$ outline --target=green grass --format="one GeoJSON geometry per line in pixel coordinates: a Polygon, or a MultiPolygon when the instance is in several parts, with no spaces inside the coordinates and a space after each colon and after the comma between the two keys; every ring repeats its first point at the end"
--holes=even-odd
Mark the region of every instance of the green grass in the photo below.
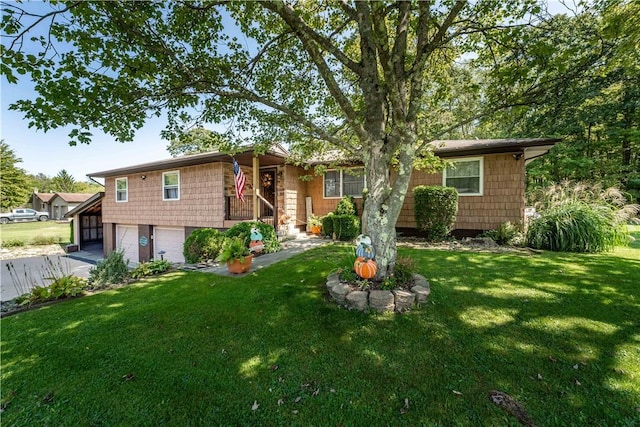
{"type": "Polygon", "coordinates": [[[365,314],[336,307],[327,297],[323,280],[348,248],[333,246],[310,251],[241,279],[194,272],[176,272],[125,287],[2,319],[2,371],[3,425],[178,425],[282,425],[291,426],[450,425],[517,426],[516,418],[491,403],[486,395],[492,390],[504,391],[521,403],[539,426],[574,425],[636,425],[640,424],[640,251],[636,248],[618,249],[611,254],[587,255],[545,252],[539,256],[401,249],[401,255],[413,257],[419,269],[432,283],[431,302],[407,314],[365,314]]]}
{"type": "Polygon", "coordinates": [[[66,243],[70,242],[70,223],[64,222],[45,221],[47,222],[27,222],[3,224],[0,225],[0,245],[4,246],[8,243],[13,242],[22,242],[22,245],[35,244],[43,244],[66,243]]]}

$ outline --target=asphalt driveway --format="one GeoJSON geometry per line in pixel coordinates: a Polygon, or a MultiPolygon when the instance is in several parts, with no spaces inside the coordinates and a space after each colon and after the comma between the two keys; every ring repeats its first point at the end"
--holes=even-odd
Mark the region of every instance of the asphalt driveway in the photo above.
{"type": "Polygon", "coordinates": [[[48,257],[43,256],[23,258],[4,260],[0,261],[1,265],[0,276],[0,301],[7,301],[29,291],[36,286],[48,285],[51,281],[43,278],[49,276],[53,264],[53,268],[62,272],[62,275],[72,274],[79,277],[88,278],[90,269],[95,265],[85,261],[70,258],[63,255],[49,255],[48,257]],[[15,274],[10,274],[8,265],[12,266],[15,274]],[[47,257],[50,261],[51,265],[46,261],[47,257]]]}

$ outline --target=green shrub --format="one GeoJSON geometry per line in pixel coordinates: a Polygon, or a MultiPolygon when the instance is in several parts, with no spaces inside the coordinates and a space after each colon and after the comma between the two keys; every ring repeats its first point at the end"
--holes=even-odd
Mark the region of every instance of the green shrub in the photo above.
{"type": "Polygon", "coordinates": [[[18,300],[20,305],[28,305],[45,302],[68,297],[80,295],[87,286],[87,282],[85,279],[71,275],[66,275],[55,279],[49,286],[35,286],[28,294],[21,296],[18,300]]]}
{"type": "Polygon", "coordinates": [[[49,245],[58,243],[62,242],[62,237],[58,236],[35,236],[32,240],[31,244],[36,245],[49,245]]]}
{"type": "Polygon", "coordinates": [[[195,263],[215,259],[221,250],[225,235],[218,230],[210,228],[203,228],[192,231],[185,240],[183,247],[183,254],[187,263],[195,263]]]}
{"type": "Polygon", "coordinates": [[[25,241],[23,239],[19,239],[15,238],[17,239],[9,239],[5,241],[2,242],[2,247],[8,247],[6,248],[13,247],[18,247],[23,246],[25,245],[25,241]]]}
{"type": "Polygon", "coordinates": [[[488,237],[494,240],[497,244],[501,245],[505,245],[512,244],[521,234],[521,229],[516,225],[510,222],[505,222],[500,225],[497,229],[485,231],[482,235],[484,237],[488,237]]]}
{"type": "Polygon", "coordinates": [[[89,272],[88,289],[100,289],[112,285],[124,283],[129,276],[129,271],[127,266],[130,261],[124,259],[124,251],[121,249],[117,249],[109,254],[105,259],[101,261],[93,268],[89,272]]]}
{"type": "Polygon", "coordinates": [[[69,222],[70,226],[70,233],[69,240],[70,244],[73,244],[74,242],[74,221],[73,219],[69,222]]]}
{"type": "Polygon", "coordinates": [[[353,215],[332,215],[333,225],[333,230],[338,240],[346,241],[350,241],[360,234],[360,220],[357,216],[353,215]]]}
{"type": "Polygon", "coordinates": [[[328,236],[332,236],[334,231],[333,226],[333,218],[334,214],[332,212],[321,218],[322,224],[322,231],[323,235],[328,236]]]}
{"type": "Polygon", "coordinates": [[[533,220],[529,226],[527,234],[527,245],[533,248],[555,251],[595,253],[613,249],[616,245],[629,243],[629,236],[625,224],[616,220],[613,210],[605,205],[592,205],[582,202],[576,201],[553,206],[542,212],[540,218],[533,220]]]}
{"type": "Polygon", "coordinates": [[[354,196],[344,196],[338,203],[334,214],[341,215],[353,215],[357,216],[358,214],[357,206],[355,200],[354,196]]]}
{"type": "Polygon", "coordinates": [[[280,243],[278,240],[274,227],[261,222],[240,222],[229,229],[224,233],[228,237],[232,237],[243,236],[245,239],[245,243],[247,247],[249,246],[251,229],[253,227],[257,227],[262,235],[264,247],[264,253],[271,253],[278,252],[281,248],[280,243]]]}
{"type": "Polygon", "coordinates": [[[455,221],[458,208],[458,193],[454,188],[439,186],[418,186],[413,189],[415,203],[414,210],[417,227],[420,231],[424,232],[426,238],[433,241],[442,240],[448,235],[452,228],[455,221]]]}
{"type": "Polygon", "coordinates": [[[163,273],[169,270],[172,266],[171,262],[167,260],[153,260],[149,262],[145,262],[140,264],[130,272],[131,278],[136,279],[156,275],[163,273]]]}

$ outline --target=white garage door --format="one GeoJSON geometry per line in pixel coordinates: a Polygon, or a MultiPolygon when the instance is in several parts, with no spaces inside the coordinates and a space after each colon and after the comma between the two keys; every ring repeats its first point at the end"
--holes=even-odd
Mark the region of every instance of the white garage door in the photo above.
{"type": "Polygon", "coordinates": [[[128,260],[132,263],[139,263],[138,238],[138,226],[120,225],[116,225],[116,248],[124,251],[125,260],[128,260]]]}
{"type": "Polygon", "coordinates": [[[163,258],[168,261],[181,263],[185,261],[183,254],[183,247],[185,239],[185,232],[184,228],[174,228],[154,227],[154,259],[161,259],[159,252],[164,250],[163,258]]]}

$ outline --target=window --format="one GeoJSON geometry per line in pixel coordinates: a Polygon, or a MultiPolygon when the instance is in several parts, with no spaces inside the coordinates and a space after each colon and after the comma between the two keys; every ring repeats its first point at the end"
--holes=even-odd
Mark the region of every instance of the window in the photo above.
{"type": "Polygon", "coordinates": [[[116,202],[128,202],[128,180],[125,176],[125,178],[116,178],[115,180],[116,202]]]}
{"type": "Polygon", "coordinates": [[[180,200],[180,178],[179,171],[172,171],[163,173],[163,200],[180,200]]]}
{"type": "Polygon", "coordinates": [[[447,167],[443,174],[443,185],[449,187],[454,187],[460,195],[465,195],[470,196],[483,194],[483,158],[470,158],[452,161],[452,165],[447,167]]]}
{"type": "Polygon", "coordinates": [[[340,198],[344,196],[362,197],[362,192],[364,188],[364,168],[352,168],[354,169],[342,170],[333,170],[325,172],[324,177],[324,198],[340,198]]]}

